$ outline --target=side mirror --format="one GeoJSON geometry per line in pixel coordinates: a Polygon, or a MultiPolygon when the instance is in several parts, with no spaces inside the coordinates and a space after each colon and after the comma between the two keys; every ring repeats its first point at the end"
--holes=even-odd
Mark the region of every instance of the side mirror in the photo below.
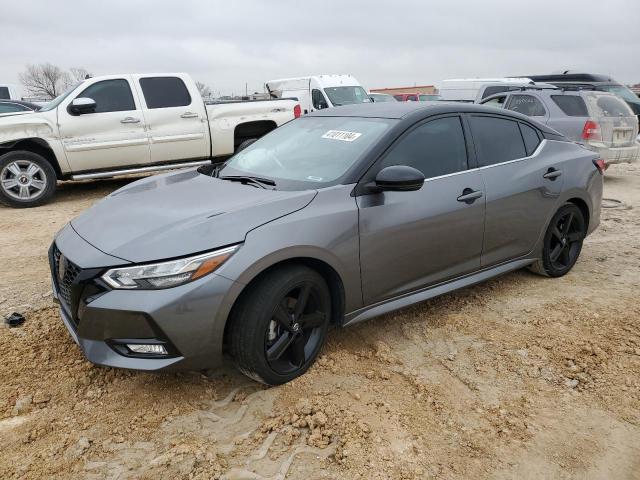
{"type": "Polygon", "coordinates": [[[423,186],[425,179],[424,174],[415,168],[403,165],[392,165],[384,168],[376,175],[374,189],[380,191],[414,191],[418,190],[423,186]]]}
{"type": "Polygon", "coordinates": [[[97,105],[94,99],[86,97],[80,97],[75,99],[69,104],[68,108],[68,112],[72,115],[80,115],[84,114],[95,113],[97,105]]]}

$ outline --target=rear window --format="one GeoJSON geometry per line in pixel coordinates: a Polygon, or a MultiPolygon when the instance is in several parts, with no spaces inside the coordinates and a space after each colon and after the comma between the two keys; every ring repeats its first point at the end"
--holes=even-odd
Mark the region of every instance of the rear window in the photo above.
{"type": "Polygon", "coordinates": [[[526,157],[527,155],[523,139],[517,122],[503,118],[484,116],[472,116],[470,120],[473,140],[479,155],[479,162],[480,166],[486,166],[526,157]]]}
{"type": "Polygon", "coordinates": [[[10,99],[10,96],[8,87],[0,87],[0,99],[10,99]]]}
{"type": "Polygon", "coordinates": [[[585,102],[580,96],[566,95],[551,95],[551,98],[558,107],[568,116],[585,117],[589,116],[585,102]]]}
{"type": "Polygon", "coordinates": [[[148,109],[165,108],[187,106],[191,104],[191,97],[184,83],[180,78],[174,77],[151,77],[140,79],[140,83],[148,109]]]}
{"type": "Polygon", "coordinates": [[[634,115],[630,107],[622,100],[612,94],[607,94],[587,93],[586,98],[588,111],[591,113],[591,116],[599,118],[604,117],[631,117],[634,115]]]}

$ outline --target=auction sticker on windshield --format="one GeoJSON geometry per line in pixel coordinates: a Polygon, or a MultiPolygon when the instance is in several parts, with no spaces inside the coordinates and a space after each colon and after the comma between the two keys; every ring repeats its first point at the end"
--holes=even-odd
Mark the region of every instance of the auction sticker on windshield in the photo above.
{"type": "Polygon", "coordinates": [[[362,133],[353,132],[336,130],[328,130],[322,137],[322,138],[352,142],[354,141],[362,135],[362,133]]]}

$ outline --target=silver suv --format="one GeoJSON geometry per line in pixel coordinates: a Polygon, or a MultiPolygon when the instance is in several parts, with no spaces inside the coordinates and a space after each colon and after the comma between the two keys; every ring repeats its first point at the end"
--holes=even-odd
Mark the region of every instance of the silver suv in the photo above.
{"type": "Polygon", "coordinates": [[[480,104],[511,110],[529,116],[561,133],[571,140],[581,144],[587,148],[598,153],[607,165],[624,162],[630,163],[636,161],[640,155],[640,145],[636,139],[638,135],[638,119],[628,105],[612,93],[562,88],[550,86],[527,86],[514,90],[493,95],[482,100],[480,104]]]}

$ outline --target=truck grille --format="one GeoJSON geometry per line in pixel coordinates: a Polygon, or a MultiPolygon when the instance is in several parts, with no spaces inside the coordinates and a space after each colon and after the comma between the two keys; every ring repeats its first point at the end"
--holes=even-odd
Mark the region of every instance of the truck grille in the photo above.
{"type": "Polygon", "coordinates": [[[67,259],[54,244],[53,259],[54,280],[61,300],[69,313],[73,316],[75,316],[72,306],[72,288],[81,270],[79,267],[67,259]]]}

